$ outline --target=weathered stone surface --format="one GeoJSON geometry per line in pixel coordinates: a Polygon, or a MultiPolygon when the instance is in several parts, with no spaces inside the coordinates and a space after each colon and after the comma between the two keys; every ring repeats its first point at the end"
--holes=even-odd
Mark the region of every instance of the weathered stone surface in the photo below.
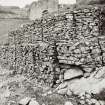
{"type": "Polygon", "coordinates": [[[94,74],[94,78],[101,79],[103,79],[105,76],[105,67],[99,67],[101,68],[97,68],[96,72],[94,74]]]}
{"type": "Polygon", "coordinates": [[[19,101],[19,105],[28,105],[26,104],[30,103],[31,99],[30,97],[26,97],[24,98],[19,101]]]}
{"type": "Polygon", "coordinates": [[[76,69],[71,69],[67,70],[64,74],[64,80],[67,80],[72,79],[78,77],[83,76],[83,71],[79,69],[78,69],[74,68],[76,69]]]}
{"type": "Polygon", "coordinates": [[[84,77],[86,78],[90,77],[90,74],[92,73],[84,73],[84,77]]]}
{"type": "Polygon", "coordinates": [[[95,69],[92,67],[83,67],[83,70],[88,73],[90,73],[95,69]]]}
{"type": "Polygon", "coordinates": [[[38,105],[40,104],[36,101],[37,100],[32,98],[29,104],[30,105],[38,105]]]}
{"type": "Polygon", "coordinates": [[[72,96],[73,93],[72,92],[68,87],[66,95],[67,93],[68,96],[72,96]]]}
{"type": "Polygon", "coordinates": [[[67,101],[66,103],[65,101],[65,105],[73,105],[73,103],[69,101],[67,101]]]}
{"type": "Polygon", "coordinates": [[[67,88],[63,88],[65,89],[61,89],[57,91],[58,94],[65,95],[67,94],[67,88]]]}
{"type": "Polygon", "coordinates": [[[85,94],[85,92],[89,93],[90,95],[90,93],[99,94],[105,87],[104,83],[105,85],[105,81],[104,72],[103,73],[102,75],[101,70],[102,70],[103,72],[104,70],[104,66],[103,69],[101,68],[102,69],[98,71],[97,72],[95,71],[96,72],[92,73],[90,77],[86,78],[82,77],[84,78],[78,79],[74,79],[67,82],[66,83],[67,88],[71,90],[70,91],[74,93],[79,95],[84,94],[85,94]],[[97,78],[96,79],[96,74],[97,76],[99,71],[99,75],[101,73],[101,75],[97,78]],[[101,82],[100,80],[101,78],[101,82]]]}
{"type": "Polygon", "coordinates": [[[60,13],[55,16],[53,15],[35,20],[32,24],[27,24],[20,28],[20,29],[10,32],[8,36],[8,42],[10,43],[5,45],[0,48],[0,64],[4,67],[6,67],[18,74],[25,74],[31,78],[35,78],[37,79],[39,83],[49,85],[47,86],[52,86],[63,81],[61,76],[64,72],[62,67],[61,64],[65,64],[70,66],[67,66],[66,70],[71,68],[71,66],[81,66],[81,70],[82,69],[86,72],[94,72],[92,71],[104,65],[105,65],[105,52],[104,54],[105,48],[104,49],[105,43],[105,37],[104,33],[105,27],[104,23],[105,19],[104,11],[104,7],[99,6],[101,7],[96,6],[92,7],[92,6],[89,8],[85,8],[72,11],[72,12],[68,10],[68,11],[60,13]]]}
{"type": "Polygon", "coordinates": [[[66,88],[67,88],[68,84],[67,86],[68,83],[66,82],[64,82],[60,84],[55,90],[55,91],[60,90],[66,88]]]}
{"type": "Polygon", "coordinates": [[[91,99],[92,103],[96,105],[100,105],[100,103],[95,99],[91,99]]]}

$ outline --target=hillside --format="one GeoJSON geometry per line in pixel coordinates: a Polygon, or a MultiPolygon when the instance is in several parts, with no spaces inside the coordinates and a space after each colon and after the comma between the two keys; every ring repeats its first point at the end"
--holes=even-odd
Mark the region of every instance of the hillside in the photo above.
{"type": "Polygon", "coordinates": [[[0,18],[28,18],[27,14],[28,16],[27,12],[27,9],[23,8],[25,9],[18,8],[20,7],[8,6],[0,6],[0,18]]]}
{"type": "Polygon", "coordinates": [[[14,30],[18,28],[23,24],[29,23],[30,21],[26,19],[0,19],[0,43],[4,42],[4,40],[5,42],[8,37],[8,32],[14,30]]]}
{"type": "Polygon", "coordinates": [[[12,6],[0,6],[0,43],[4,42],[8,37],[8,35],[7,35],[9,31],[15,30],[17,28],[21,26],[21,24],[25,24],[25,23],[29,22],[27,14],[27,10],[28,9],[24,8],[23,9],[18,7],[12,6]]]}
{"type": "Polygon", "coordinates": [[[77,0],[77,4],[92,4],[90,5],[97,4],[105,4],[105,0],[77,0]]]}

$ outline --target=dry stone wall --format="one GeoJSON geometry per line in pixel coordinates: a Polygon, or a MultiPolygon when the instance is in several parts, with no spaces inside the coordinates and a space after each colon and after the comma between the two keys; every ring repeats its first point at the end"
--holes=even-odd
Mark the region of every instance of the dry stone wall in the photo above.
{"type": "Polygon", "coordinates": [[[105,28],[104,24],[105,18],[104,8],[98,7],[90,7],[92,8],[77,9],[79,10],[69,11],[69,10],[59,14],[55,16],[50,15],[34,21],[33,24],[27,24],[22,27],[19,29],[10,33],[9,34],[9,43],[8,47],[4,47],[5,50],[8,49],[6,52],[2,50],[1,51],[0,58],[3,63],[5,58],[1,58],[6,56],[7,57],[5,61],[8,62],[9,67],[13,68],[18,73],[24,73],[28,74],[32,77],[37,78],[38,82],[43,83],[41,84],[45,83],[48,85],[52,86],[55,84],[59,83],[64,79],[63,77],[65,70],[67,70],[73,68],[80,68],[82,71],[87,72],[91,72],[97,68],[105,65],[105,47],[104,49],[105,43],[104,28],[105,28]]]}

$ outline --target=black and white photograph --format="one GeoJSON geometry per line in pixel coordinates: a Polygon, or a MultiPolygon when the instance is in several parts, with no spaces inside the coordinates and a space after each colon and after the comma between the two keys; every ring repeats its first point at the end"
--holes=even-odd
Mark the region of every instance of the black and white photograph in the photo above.
{"type": "Polygon", "coordinates": [[[0,105],[105,105],[105,0],[0,0],[0,105]]]}

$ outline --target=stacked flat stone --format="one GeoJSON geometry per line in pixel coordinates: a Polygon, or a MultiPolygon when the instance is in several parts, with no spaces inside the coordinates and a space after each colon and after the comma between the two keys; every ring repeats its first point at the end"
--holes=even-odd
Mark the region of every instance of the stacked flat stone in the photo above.
{"type": "Polygon", "coordinates": [[[70,69],[70,65],[71,66],[81,67],[84,72],[91,72],[96,68],[104,65],[105,63],[105,43],[104,28],[105,28],[104,24],[103,24],[105,20],[104,19],[105,17],[104,8],[98,7],[92,7],[90,8],[80,9],[72,11],[66,11],[56,16],[51,16],[39,19],[40,20],[36,20],[31,24],[27,24],[15,31],[10,32],[8,37],[9,45],[2,48],[1,47],[0,56],[0,61],[3,64],[9,65],[10,70],[12,68],[16,70],[18,74],[19,73],[25,73],[33,78],[37,78],[38,81],[42,83],[47,83],[45,84],[50,85],[58,83],[63,80],[63,74],[66,68],[66,70],[70,69]],[[68,65],[69,65],[68,68],[62,67],[61,68],[61,64],[68,65]]]}

